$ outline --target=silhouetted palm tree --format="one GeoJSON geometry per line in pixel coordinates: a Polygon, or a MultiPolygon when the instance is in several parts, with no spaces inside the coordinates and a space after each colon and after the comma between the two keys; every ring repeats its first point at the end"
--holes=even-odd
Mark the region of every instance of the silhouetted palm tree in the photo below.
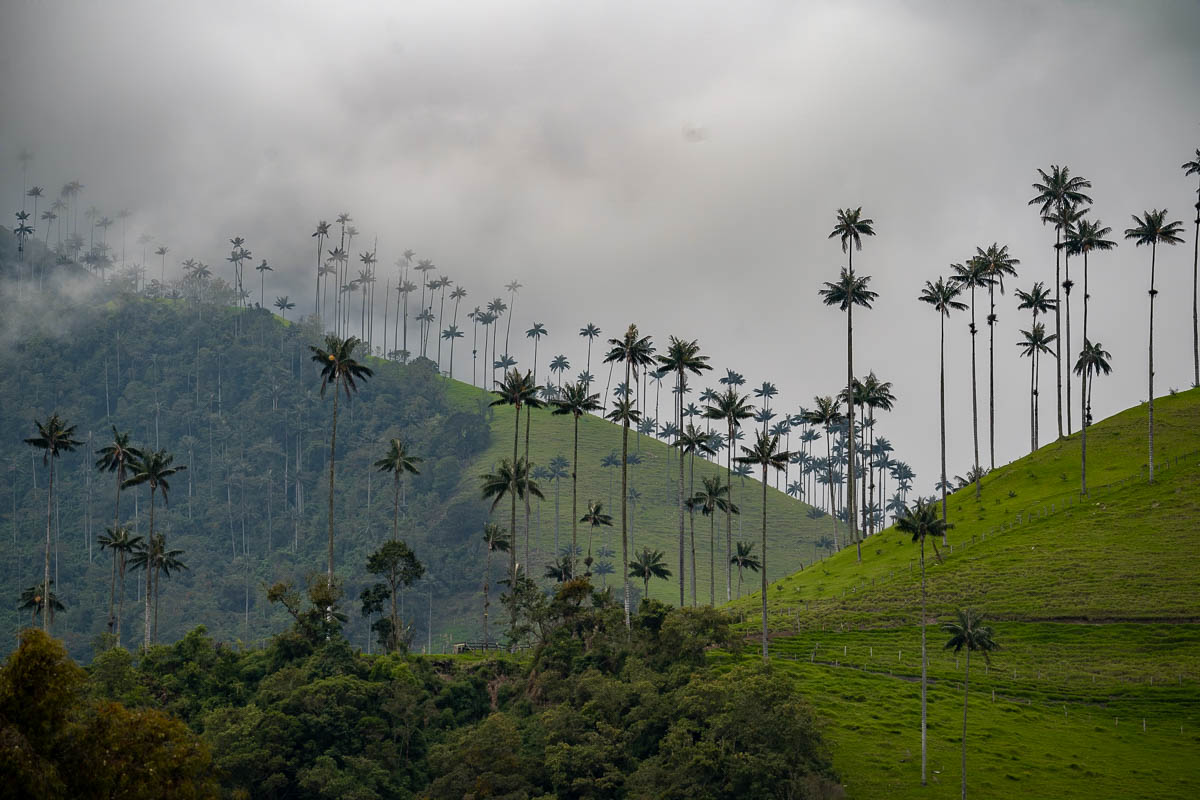
{"type": "Polygon", "coordinates": [[[1091,422],[1091,384],[1097,374],[1111,374],[1111,354],[1105,351],[1099,342],[1094,343],[1085,339],[1084,347],[1079,356],[1074,368],[1075,373],[1081,377],[1081,494],[1088,495],[1086,472],[1086,441],[1087,429],[1091,422]]]}
{"type": "Polygon", "coordinates": [[[1030,330],[1021,330],[1022,340],[1017,342],[1017,346],[1022,349],[1022,355],[1031,359],[1030,409],[1031,417],[1031,452],[1036,451],[1038,445],[1037,434],[1037,403],[1039,376],[1037,365],[1041,355],[1047,353],[1054,354],[1054,349],[1050,345],[1055,342],[1053,334],[1047,336],[1044,325],[1040,323],[1035,323],[1030,330]]]}
{"type": "MultiPolygon", "coordinates": [[[[47,420],[45,424],[35,420],[38,435],[24,440],[26,444],[43,452],[43,464],[49,467],[49,479],[47,491],[47,513],[44,564],[43,597],[50,597],[50,562],[52,519],[54,492],[54,463],[61,453],[71,452],[84,443],[73,438],[76,426],[68,424],[55,412],[47,420]]],[[[50,609],[48,604],[43,606],[43,630],[49,632],[50,609]]]]}
{"type": "MultiPolygon", "coordinates": [[[[588,537],[587,554],[584,561],[586,571],[584,575],[590,575],[590,569],[592,562],[592,535],[598,527],[612,527],[613,523],[611,515],[604,513],[601,501],[596,500],[589,502],[587,512],[577,521],[588,523],[589,527],[588,537]]],[[[576,551],[573,545],[572,552],[576,551]]]]}
{"type": "Polygon", "coordinates": [[[828,509],[833,527],[833,535],[836,542],[837,532],[837,517],[834,496],[835,481],[833,471],[834,461],[832,456],[830,434],[834,427],[844,422],[845,418],[841,415],[836,402],[832,397],[814,396],[814,408],[810,410],[807,418],[809,423],[821,427],[825,432],[825,437],[827,448],[827,454],[824,460],[827,474],[826,479],[828,491],[828,509]]]}
{"type": "Polygon", "coordinates": [[[286,321],[286,311],[293,309],[296,303],[290,302],[289,297],[285,295],[277,298],[273,306],[280,310],[281,314],[286,321]]]}
{"type": "MultiPolygon", "coordinates": [[[[970,289],[971,297],[971,320],[969,326],[969,332],[971,337],[972,379],[972,401],[974,460],[974,472],[977,476],[982,474],[979,467],[978,415],[976,361],[976,336],[978,331],[975,319],[975,289],[988,287],[991,280],[983,263],[973,257],[964,264],[951,264],[953,274],[952,278],[960,288],[970,289]]],[[[976,483],[976,497],[981,495],[981,486],[976,483]]]]}
{"type": "MultiPolygon", "coordinates": [[[[1200,183],[1197,184],[1197,195],[1194,243],[1192,316],[1193,320],[1193,349],[1194,371],[1193,386],[1200,386],[1200,317],[1198,317],[1197,295],[1198,283],[1198,267],[1200,267],[1200,183]]],[[[1185,170],[1185,176],[1196,175],[1200,176],[1200,148],[1197,147],[1195,159],[1184,163],[1181,168],[1185,170]]]]}
{"type": "MultiPolygon", "coordinates": [[[[851,271],[842,270],[840,278],[836,283],[826,282],[819,292],[825,305],[837,306],[847,314],[847,359],[848,373],[846,389],[842,396],[846,399],[848,427],[851,432],[855,430],[854,419],[853,333],[852,310],[855,305],[870,309],[878,294],[867,288],[870,276],[855,277],[851,271]]],[[[857,548],[857,559],[861,562],[861,543],[859,539],[855,517],[855,438],[852,432],[847,438],[848,450],[847,511],[851,537],[857,548]]],[[[843,240],[843,250],[847,246],[843,240]]]]}
{"type": "Polygon", "coordinates": [[[123,615],[125,571],[128,559],[143,541],[141,536],[133,536],[131,530],[125,526],[118,526],[114,528],[109,528],[97,538],[102,549],[107,548],[113,551],[113,563],[112,580],[110,588],[110,604],[108,628],[110,633],[115,632],[117,647],[122,644],[121,622],[123,615]],[[116,598],[116,584],[119,579],[121,586],[120,597],[114,614],[114,602],[116,598]]]}
{"type": "Polygon", "coordinates": [[[323,398],[327,386],[333,385],[333,399],[329,465],[328,528],[328,564],[327,585],[332,588],[334,579],[334,506],[336,442],[339,387],[343,390],[349,403],[353,392],[357,392],[357,382],[371,378],[374,371],[354,359],[354,352],[360,342],[356,337],[341,338],[333,334],[325,336],[324,347],[310,346],[313,361],[321,365],[321,382],[320,391],[323,398]]]}
{"type": "Polygon", "coordinates": [[[673,445],[681,450],[681,465],[683,455],[689,456],[689,478],[688,493],[683,504],[688,513],[691,560],[691,598],[693,607],[697,606],[696,550],[694,528],[694,514],[696,506],[694,480],[694,463],[696,454],[712,456],[717,452],[710,444],[711,437],[703,431],[688,423],[685,429],[680,432],[673,445]]]}
{"type": "MultiPolygon", "coordinates": [[[[533,380],[531,371],[526,371],[523,376],[516,368],[506,373],[504,379],[494,392],[498,397],[490,403],[491,406],[510,405],[514,406],[514,438],[512,464],[520,464],[518,458],[520,415],[522,407],[540,408],[543,404],[537,397],[538,387],[533,380]]],[[[510,493],[512,506],[510,531],[514,533],[513,540],[514,546],[510,554],[510,579],[516,579],[516,502],[518,494],[525,498],[524,490],[518,487],[519,491],[510,493]]],[[[527,563],[528,561],[528,525],[526,534],[527,546],[527,563]]]]}
{"type": "Polygon", "coordinates": [[[742,588],[743,570],[748,569],[753,572],[759,572],[762,566],[760,561],[753,555],[754,542],[740,541],[736,545],[736,550],[732,560],[733,565],[737,568],[738,576],[737,596],[740,600],[742,588]]]}
{"type": "Polygon", "coordinates": [[[56,613],[64,611],[66,608],[52,589],[47,590],[47,584],[38,584],[26,588],[20,595],[18,610],[31,610],[31,624],[35,624],[38,613],[47,616],[52,622],[56,613]],[[48,596],[49,602],[45,602],[48,596]]]}
{"type": "Polygon", "coordinates": [[[1132,215],[1136,226],[1125,230],[1125,238],[1135,240],[1135,246],[1147,245],[1151,246],[1152,256],[1151,265],[1148,357],[1149,361],[1148,375],[1149,391],[1148,397],[1149,415],[1149,482],[1153,483],[1155,462],[1154,451],[1154,303],[1157,293],[1155,286],[1155,273],[1156,247],[1159,242],[1173,246],[1183,241],[1180,235],[1182,225],[1179,221],[1166,221],[1167,209],[1146,211],[1142,218],[1132,215]]]}
{"type": "Polygon", "coordinates": [[[627,577],[641,578],[644,583],[643,599],[648,600],[649,596],[648,586],[651,578],[667,579],[671,577],[671,572],[664,562],[664,555],[661,551],[644,548],[635,560],[628,562],[629,570],[627,577]]]}
{"type": "MultiPolygon", "coordinates": [[[[945,332],[945,321],[952,311],[961,311],[967,308],[966,304],[957,300],[962,288],[954,281],[947,282],[940,276],[935,283],[927,281],[919,299],[930,305],[939,313],[940,329],[939,362],[940,433],[941,479],[944,487],[947,475],[946,462],[945,386],[945,358],[944,354],[945,332]]],[[[946,520],[946,493],[943,487],[941,499],[942,511],[942,520],[946,520]]]]}
{"type": "MultiPolygon", "coordinates": [[[[1055,220],[1065,220],[1067,208],[1093,202],[1083,191],[1092,187],[1090,181],[1080,177],[1071,177],[1069,167],[1052,165],[1049,173],[1039,168],[1039,181],[1031,185],[1037,194],[1027,203],[1031,206],[1038,206],[1043,224],[1054,223],[1056,235],[1055,249],[1056,261],[1055,294],[1055,340],[1062,336],[1060,310],[1062,306],[1060,292],[1062,281],[1060,254],[1064,230],[1062,223],[1055,220]]],[[[1060,354],[1056,353],[1058,438],[1063,437],[1063,372],[1060,354]]]]}
{"type": "Polygon", "coordinates": [[[941,557],[937,549],[937,537],[944,537],[948,528],[952,527],[943,516],[939,518],[935,507],[919,498],[912,508],[906,509],[896,518],[895,527],[898,532],[911,535],[912,541],[920,545],[921,598],[921,783],[926,786],[927,760],[927,714],[926,705],[927,683],[927,666],[926,629],[928,621],[926,610],[927,597],[925,563],[925,539],[930,536],[937,557],[940,563],[941,557]]]}
{"type": "Polygon", "coordinates": [[[990,662],[990,652],[997,650],[999,646],[994,639],[992,628],[983,624],[985,616],[969,608],[959,610],[954,621],[943,624],[943,630],[951,636],[944,649],[952,649],[956,653],[965,649],[967,654],[964,675],[964,697],[963,730],[961,741],[961,798],[966,799],[966,744],[970,656],[973,651],[982,652],[986,662],[990,662]]]}
{"type": "MultiPolygon", "coordinates": [[[[1088,328],[1089,288],[1088,254],[1093,251],[1106,251],[1115,249],[1116,243],[1103,237],[1111,233],[1111,228],[1105,227],[1099,220],[1081,219],[1073,228],[1065,239],[1063,243],[1069,255],[1082,255],[1084,260],[1084,287],[1082,336],[1086,344],[1089,340],[1088,328]]],[[[1081,403],[1085,402],[1086,386],[1081,388],[1081,403]]],[[[1081,418],[1081,426],[1088,424],[1085,418],[1081,418]]]]}
{"type": "MultiPolygon", "coordinates": [[[[1040,280],[1028,291],[1018,289],[1014,292],[1019,301],[1018,310],[1030,310],[1032,315],[1031,335],[1039,314],[1046,314],[1055,308],[1055,302],[1050,296],[1049,291],[1040,280]]],[[[1040,441],[1040,354],[1035,352],[1032,357],[1033,387],[1031,391],[1031,452],[1037,451],[1040,441]]],[[[1043,332],[1043,341],[1054,341],[1052,337],[1046,340],[1043,332]]]]}
{"type": "Polygon", "coordinates": [[[588,394],[587,385],[583,383],[574,383],[565,385],[554,403],[553,415],[571,415],[573,419],[573,454],[571,464],[572,492],[572,553],[577,545],[577,529],[578,509],[577,511],[579,420],[583,414],[600,409],[597,394],[588,394]]]}
{"type": "Polygon", "coordinates": [[[995,403],[994,380],[994,332],[997,319],[994,300],[995,290],[998,286],[1001,294],[1005,292],[1004,283],[1005,277],[1016,277],[1016,266],[1021,262],[1008,254],[1008,245],[1000,246],[994,243],[986,249],[977,248],[976,257],[988,278],[989,311],[987,322],[989,329],[989,442],[990,468],[995,470],[995,403]]]}
{"type": "Polygon", "coordinates": [[[761,582],[762,636],[762,651],[764,663],[768,660],[767,576],[767,502],[768,468],[782,470],[786,466],[790,453],[778,450],[779,438],[759,431],[756,434],[756,442],[752,448],[742,447],[743,455],[737,459],[739,463],[747,466],[758,465],[762,470],[762,529],[761,550],[762,568],[760,572],[761,582]]]}
{"type": "Polygon", "coordinates": [[[401,493],[401,480],[405,473],[412,474],[421,474],[417,466],[423,459],[409,452],[404,442],[397,438],[392,438],[389,443],[389,448],[385,457],[375,462],[374,467],[383,472],[392,472],[394,479],[394,520],[392,541],[398,541],[398,524],[401,493]]]}
{"type": "Polygon", "coordinates": [[[314,314],[320,317],[320,294],[321,286],[320,279],[323,273],[322,266],[322,256],[324,240],[329,236],[329,222],[322,220],[318,222],[316,230],[310,236],[317,239],[316,250],[317,269],[316,274],[316,287],[314,309],[314,314]]]}
{"type": "MultiPolygon", "coordinates": [[[[726,442],[727,446],[727,483],[731,488],[733,471],[732,464],[737,429],[743,420],[751,418],[754,412],[748,401],[748,397],[740,394],[733,379],[735,374],[730,371],[725,378],[719,379],[728,386],[723,393],[718,394],[715,402],[705,408],[704,414],[706,418],[725,421],[727,428],[726,442]]],[[[732,568],[728,561],[732,556],[732,512],[727,510],[726,519],[726,551],[725,555],[727,586],[727,602],[732,599],[732,568]]],[[[732,503],[732,493],[730,499],[732,503]]]]}

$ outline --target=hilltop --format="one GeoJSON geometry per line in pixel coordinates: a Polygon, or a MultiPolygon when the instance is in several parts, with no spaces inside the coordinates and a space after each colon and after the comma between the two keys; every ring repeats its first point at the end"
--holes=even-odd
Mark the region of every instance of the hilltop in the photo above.
{"type": "MultiPolygon", "coordinates": [[[[1133,407],[1091,427],[1088,436],[1090,493],[1079,498],[1079,434],[1055,442],[986,476],[979,501],[972,485],[949,497],[950,530],[940,564],[927,545],[930,663],[930,762],[934,787],[919,787],[919,580],[914,543],[891,528],[865,541],[861,565],[849,549],[773,584],[769,590],[773,655],[782,669],[805,680],[811,699],[828,722],[835,762],[851,797],[957,797],[963,659],[941,649],[945,636],[936,624],[968,605],[987,612],[1002,648],[989,664],[972,663],[968,774],[974,795],[1187,797],[1200,791],[1200,771],[1194,758],[1200,743],[1200,567],[1190,555],[1200,515],[1200,389],[1156,400],[1157,473],[1154,485],[1146,484],[1146,408],[1133,407]]],[[[747,631],[756,629],[758,594],[729,606],[747,631]]]]}

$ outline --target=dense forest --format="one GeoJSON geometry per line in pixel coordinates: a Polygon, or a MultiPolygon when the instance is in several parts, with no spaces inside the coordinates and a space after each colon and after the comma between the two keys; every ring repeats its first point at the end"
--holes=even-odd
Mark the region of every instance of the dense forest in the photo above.
{"type": "MultiPolygon", "coordinates": [[[[0,390],[0,420],[11,438],[1,508],[11,544],[0,566],[4,596],[15,599],[41,576],[47,471],[41,455],[20,442],[36,432],[31,422],[57,413],[75,426],[78,449],[56,459],[51,576],[65,606],[54,627],[77,657],[86,654],[94,636],[105,632],[115,554],[98,542],[117,517],[117,476],[96,468],[97,452],[112,442],[115,432],[127,433],[133,446],[173,454],[176,466],[186,466],[158,499],[158,527],[184,567],[159,578],[158,639],[175,640],[200,619],[221,642],[258,642],[285,626],[285,616],[266,602],[266,588],[281,580],[303,585],[306,575],[324,568],[331,396],[323,392],[308,346],[322,338],[307,322],[288,323],[262,309],[236,309],[219,279],[206,285],[204,299],[146,299],[116,284],[104,289],[77,275],[58,291],[39,293],[36,308],[8,299],[6,345],[0,357],[8,379],[0,390]],[[88,303],[71,292],[86,291],[88,303]]],[[[367,579],[366,558],[391,535],[396,500],[392,476],[373,467],[396,437],[422,456],[420,474],[407,475],[400,487],[399,534],[415,548],[426,574],[403,598],[414,637],[426,644],[431,610],[435,628],[458,610],[444,599],[468,593],[476,608],[483,548],[479,536],[488,507],[478,499],[447,506],[467,464],[488,445],[487,407],[453,407],[431,362],[421,359],[405,365],[379,361],[369,390],[344,400],[339,419],[336,564],[346,597],[356,601],[367,579]]],[[[125,571],[122,644],[138,643],[144,585],[139,572],[125,571]]],[[[149,494],[143,486],[120,491],[119,519],[137,534],[147,534],[149,494]]],[[[368,623],[353,602],[346,635],[368,649],[368,623]]],[[[30,622],[29,610],[5,613],[6,650],[18,626],[30,622]]],[[[60,266],[55,281],[70,275],[60,266]]]]}

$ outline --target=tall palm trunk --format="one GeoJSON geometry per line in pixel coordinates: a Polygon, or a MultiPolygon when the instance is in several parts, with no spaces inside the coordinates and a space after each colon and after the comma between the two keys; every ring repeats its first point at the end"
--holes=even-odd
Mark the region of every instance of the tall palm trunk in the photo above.
{"type": "Polygon", "coordinates": [[[710,607],[715,607],[715,549],[716,545],[715,528],[716,509],[714,508],[710,516],[710,607]]]}
{"type": "MultiPolygon", "coordinates": [[[[1088,385],[1090,377],[1090,370],[1086,364],[1080,378],[1081,430],[1081,494],[1087,496],[1088,492],[1086,474],[1086,445],[1087,429],[1089,424],[1088,411],[1088,385]]],[[[1088,260],[1087,251],[1084,250],[1084,286],[1083,309],[1083,337],[1084,347],[1087,348],[1088,342],[1087,334],[1088,312],[1088,260]]]]}
{"type": "Polygon", "coordinates": [[[971,352],[972,374],[972,406],[973,428],[975,480],[977,500],[981,495],[981,487],[979,479],[979,443],[978,420],[977,385],[976,356],[976,340],[977,330],[975,312],[975,287],[972,285],[971,312],[971,352]]]}
{"type": "MultiPolygon", "coordinates": [[[[685,519],[684,496],[684,454],[683,449],[679,448],[678,514],[679,530],[679,604],[681,608],[685,606],[685,519]]],[[[683,386],[684,375],[681,367],[677,376],[676,421],[677,427],[682,434],[683,386]]]]}
{"type": "Polygon", "coordinates": [[[1154,335],[1154,302],[1156,297],[1155,278],[1156,242],[1152,242],[1152,263],[1150,291],[1148,361],[1148,386],[1149,390],[1148,399],[1149,425],[1149,457],[1148,468],[1149,482],[1153,484],[1155,463],[1154,456],[1154,353],[1153,349],[1154,335]]]}
{"type": "Polygon", "coordinates": [[[727,478],[729,494],[728,505],[726,510],[727,528],[725,561],[727,581],[727,602],[732,599],[732,510],[733,506],[732,457],[734,445],[734,421],[730,419],[728,425],[729,430],[727,456],[727,478]]]}
{"type": "MultiPolygon", "coordinates": [[[[1071,396],[1071,334],[1070,311],[1070,288],[1065,289],[1065,346],[1067,357],[1065,372],[1066,389],[1065,394],[1065,403],[1067,424],[1066,431],[1067,435],[1071,434],[1073,426],[1072,421],[1071,396]]],[[[1069,262],[1071,253],[1067,252],[1064,257],[1064,284],[1070,284],[1069,262]]]]}
{"type": "Polygon", "coordinates": [[[155,566],[154,571],[153,590],[154,598],[153,605],[152,628],[152,635],[151,639],[153,644],[157,642],[157,626],[160,573],[161,570],[159,566],[155,566]]]}
{"type": "Polygon", "coordinates": [[[1196,217],[1196,228],[1194,240],[1193,285],[1193,302],[1192,306],[1193,326],[1193,332],[1194,386],[1200,387],[1200,315],[1198,315],[1197,297],[1198,281],[1198,267],[1200,267],[1200,186],[1197,190],[1196,217]]]}
{"type": "Polygon", "coordinates": [[[112,634],[115,622],[114,614],[116,585],[117,563],[118,553],[114,547],[113,554],[113,561],[110,582],[110,605],[107,623],[108,634],[112,634]]]}
{"type": "MultiPolygon", "coordinates": [[[[852,314],[853,302],[847,306],[847,396],[848,418],[847,438],[848,450],[847,473],[847,515],[850,527],[850,535],[856,546],[857,555],[856,560],[861,563],[861,542],[859,538],[855,516],[856,509],[855,458],[854,411],[853,362],[853,341],[852,314]]],[[[850,274],[852,277],[852,254],[850,259],[851,267],[850,274]]]]}
{"type": "Polygon", "coordinates": [[[995,412],[994,373],[994,341],[995,321],[994,284],[989,284],[989,310],[988,322],[989,328],[989,445],[990,469],[995,470],[995,412]]]}
{"type": "MultiPolygon", "coordinates": [[[[627,630],[631,627],[630,608],[630,587],[628,571],[629,559],[629,539],[627,523],[628,490],[627,473],[628,440],[629,430],[629,416],[626,415],[622,425],[621,494],[622,564],[622,571],[624,575],[624,619],[627,630]]],[[[629,387],[630,371],[630,362],[626,359],[625,366],[625,386],[629,387]]]]}
{"type": "Polygon", "coordinates": [[[515,591],[516,587],[517,565],[517,535],[516,531],[518,480],[518,457],[520,418],[521,403],[516,403],[514,407],[514,437],[512,467],[512,477],[515,484],[509,489],[511,507],[510,520],[510,590],[515,591]]]}
{"type": "Polygon", "coordinates": [[[46,534],[44,561],[44,576],[42,602],[43,619],[42,624],[43,631],[49,632],[49,616],[51,607],[50,594],[50,555],[52,544],[51,538],[52,524],[53,495],[54,479],[54,456],[52,451],[48,459],[50,468],[47,498],[47,511],[46,534]]]}
{"type": "Polygon", "coordinates": [[[338,406],[338,392],[340,388],[340,380],[335,380],[334,388],[332,426],[331,432],[329,470],[328,521],[328,562],[327,585],[332,588],[334,580],[334,497],[335,475],[336,439],[338,406]]]}
{"type": "MultiPolygon", "coordinates": [[[[691,598],[691,604],[693,608],[697,607],[696,551],[694,525],[694,508],[688,509],[690,546],[691,550],[691,578],[690,582],[691,598]]],[[[694,496],[694,463],[695,455],[693,451],[689,463],[689,497],[694,496]]]]}
{"type": "Polygon", "coordinates": [[[487,549],[487,553],[485,561],[485,571],[483,583],[484,602],[483,605],[483,622],[484,648],[486,652],[489,641],[488,629],[489,613],[489,593],[490,569],[492,550],[492,546],[488,542],[487,549]]]}
{"type": "Polygon", "coordinates": [[[926,786],[927,778],[927,656],[926,645],[926,627],[927,623],[926,606],[926,585],[924,551],[924,535],[920,540],[920,560],[922,595],[921,614],[921,784],[926,786]]]}
{"type": "Polygon", "coordinates": [[[400,475],[401,469],[396,469],[394,477],[394,502],[393,541],[398,541],[398,516],[400,496],[400,475]]]}
{"type": "Polygon", "coordinates": [[[151,483],[151,497],[149,535],[146,545],[147,560],[144,566],[146,579],[144,603],[144,648],[148,650],[151,643],[152,628],[151,609],[151,603],[153,568],[151,561],[154,544],[155,488],[151,483]]]}
{"type": "MultiPolygon", "coordinates": [[[[767,501],[768,467],[764,462],[762,474],[762,557],[760,569],[761,587],[762,641],[762,655],[764,664],[768,662],[768,628],[767,605],[767,501]]],[[[739,585],[741,568],[739,564],[739,585]]]]}
{"type": "Polygon", "coordinates": [[[963,723],[963,730],[961,742],[961,796],[962,800],[966,800],[966,755],[967,751],[966,746],[969,679],[970,648],[966,649],[966,669],[964,675],[964,700],[963,723]]]}
{"type": "Polygon", "coordinates": [[[1036,452],[1037,448],[1037,436],[1036,425],[1037,421],[1036,408],[1036,389],[1037,363],[1038,353],[1036,348],[1030,353],[1031,363],[1030,390],[1030,419],[1031,453],[1036,452]]]}
{"type": "Polygon", "coordinates": [[[829,512],[833,527],[833,535],[836,546],[838,537],[837,519],[834,496],[834,479],[833,464],[831,450],[831,440],[828,426],[826,430],[827,454],[828,488],[827,494],[829,505],[829,512]]]}
{"type": "MultiPolygon", "coordinates": [[[[1055,296],[1055,342],[1062,342],[1061,319],[1061,226],[1056,226],[1056,243],[1055,247],[1056,261],[1055,296]]],[[[1056,346],[1055,353],[1057,392],[1057,412],[1058,438],[1062,438],[1064,434],[1063,427],[1063,396],[1061,348],[1056,346]]]]}
{"type": "Polygon", "coordinates": [[[116,646],[120,647],[122,639],[122,621],[125,590],[125,578],[126,556],[124,550],[120,554],[120,565],[118,570],[120,581],[120,590],[116,621],[116,646]]]}
{"type": "Polygon", "coordinates": [[[574,568],[577,551],[577,526],[579,517],[577,511],[577,477],[579,428],[579,418],[578,414],[572,414],[574,424],[573,447],[573,457],[571,469],[572,487],[572,540],[571,555],[572,575],[575,572],[574,568]]]}
{"type": "MultiPolygon", "coordinates": [[[[525,574],[529,575],[530,555],[530,526],[531,504],[529,492],[525,490],[524,495],[525,548],[526,558],[525,574]]],[[[526,489],[528,485],[530,466],[529,456],[531,417],[531,407],[526,406],[525,444],[524,455],[526,472],[524,477],[526,489]]],[[[536,385],[536,376],[534,380],[536,385]]]]}

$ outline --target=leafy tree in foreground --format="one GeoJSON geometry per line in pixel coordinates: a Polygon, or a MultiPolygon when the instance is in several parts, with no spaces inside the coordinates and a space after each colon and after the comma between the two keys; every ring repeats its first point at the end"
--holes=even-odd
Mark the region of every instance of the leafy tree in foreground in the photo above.
{"type": "Polygon", "coordinates": [[[911,535],[912,541],[920,545],[921,595],[921,657],[922,661],[921,684],[921,783],[926,786],[927,776],[927,717],[926,706],[927,684],[927,661],[926,638],[927,618],[926,605],[927,599],[925,561],[925,540],[929,536],[937,558],[941,562],[941,556],[937,549],[937,537],[944,537],[948,528],[952,527],[943,517],[939,517],[936,507],[919,498],[913,507],[904,509],[902,513],[896,520],[895,527],[898,532],[911,535]]]}
{"type": "MultiPolygon", "coordinates": [[[[84,443],[73,438],[75,430],[75,425],[69,425],[56,413],[50,416],[44,424],[35,420],[38,435],[24,440],[26,444],[43,451],[43,464],[49,466],[49,481],[47,491],[46,537],[44,563],[43,596],[50,596],[50,565],[52,518],[54,490],[54,463],[61,453],[72,451],[84,443]]],[[[43,631],[49,631],[50,615],[50,604],[43,604],[43,631]]]]}
{"type": "Polygon", "coordinates": [[[977,651],[982,653],[986,662],[990,662],[990,653],[998,649],[991,626],[983,625],[984,615],[969,608],[958,610],[955,621],[943,624],[943,630],[950,635],[950,639],[945,643],[945,649],[952,649],[956,653],[966,649],[966,665],[964,673],[964,696],[963,729],[961,744],[961,798],[966,799],[966,746],[970,656],[971,652],[977,651]]]}
{"type": "Polygon", "coordinates": [[[331,588],[334,583],[334,509],[336,442],[339,389],[343,389],[348,401],[357,389],[357,381],[364,381],[373,376],[373,370],[359,363],[354,357],[354,352],[360,341],[353,336],[343,339],[333,334],[327,334],[323,347],[309,346],[313,360],[321,365],[321,396],[323,397],[327,386],[333,385],[333,399],[329,465],[328,526],[328,560],[327,583],[331,588]]]}
{"type": "Polygon", "coordinates": [[[390,615],[371,625],[379,634],[380,641],[388,652],[397,652],[406,646],[403,626],[397,610],[397,598],[400,590],[409,586],[424,575],[425,568],[405,542],[393,539],[368,556],[367,572],[382,577],[387,587],[387,596],[390,601],[390,615]]]}

